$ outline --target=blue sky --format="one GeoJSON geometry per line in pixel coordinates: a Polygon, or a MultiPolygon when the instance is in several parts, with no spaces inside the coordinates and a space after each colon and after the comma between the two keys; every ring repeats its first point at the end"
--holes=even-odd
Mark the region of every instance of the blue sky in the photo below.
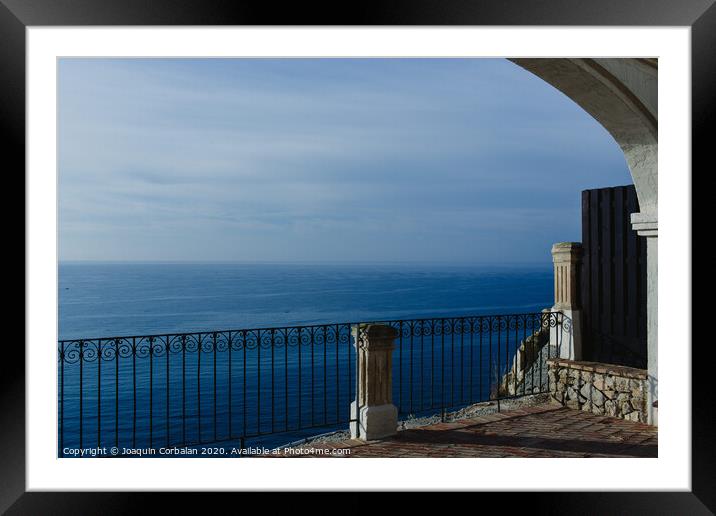
{"type": "Polygon", "coordinates": [[[485,264],[549,264],[552,242],[580,240],[580,190],[632,183],[624,158],[611,136],[583,110],[551,86],[504,59],[60,59],[58,93],[59,251],[61,260],[213,261],[434,262],[485,264]]]}

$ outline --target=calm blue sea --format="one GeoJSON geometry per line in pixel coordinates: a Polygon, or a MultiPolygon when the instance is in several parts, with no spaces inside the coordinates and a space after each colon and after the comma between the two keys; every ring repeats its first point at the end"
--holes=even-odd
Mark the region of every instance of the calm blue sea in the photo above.
{"type": "MultiPolygon", "coordinates": [[[[384,265],[123,264],[63,263],[59,269],[59,339],[78,339],[402,319],[538,312],[552,303],[552,269],[546,268],[384,265]]],[[[237,446],[232,437],[288,430],[281,434],[257,437],[244,444],[274,446],[336,428],[344,428],[355,386],[355,352],[351,346],[348,327],[336,328],[338,338],[302,335],[302,345],[285,346],[269,332],[261,334],[264,347],[218,351],[210,345],[204,352],[159,354],[155,357],[131,353],[103,355],[104,360],[65,361],[59,369],[60,446],[72,448],[115,445],[137,447],[175,442],[227,441],[227,446],[237,446]]],[[[528,328],[493,335],[466,333],[448,338],[402,338],[394,356],[393,397],[401,412],[406,415],[488,399],[495,382],[492,369],[504,370],[528,328]]],[[[133,339],[122,340],[129,347],[133,339]]]]}
{"type": "Polygon", "coordinates": [[[65,339],[233,329],[275,326],[317,324],[356,321],[538,311],[552,304],[552,272],[550,267],[513,268],[454,266],[372,265],[157,264],[61,263],[59,267],[59,339],[65,339]]]}

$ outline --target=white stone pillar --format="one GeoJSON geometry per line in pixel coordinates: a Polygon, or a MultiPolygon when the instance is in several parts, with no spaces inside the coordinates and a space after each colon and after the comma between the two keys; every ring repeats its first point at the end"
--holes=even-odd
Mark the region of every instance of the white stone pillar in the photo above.
{"type": "Polygon", "coordinates": [[[580,279],[583,251],[582,244],[578,242],[564,242],[553,244],[552,251],[554,270],[554,300],[553,312],[561,312],[560,324],[550,330],[550,345],[557,346],[560,359],[578,360],[582,358],[580,279]]]}
{"type": "Polygon", "coordinates": [[[658,426],[658,407],[654,406],[658,400],[658,221],[655,213],[635,213],[631,215],[632,226],[638,235],[646,238],[647,246],[647,363],[649,387],[647,401],[647,422],[652,425],[658,426]]]}
{"type": "Polygon", "coordinates": [[[366,440],[380,439],[396,434],[398,409],[392,402],[392,353],[395,347],[394,342],[399,332],[391,326],[376,324],[362,324],[353,328],[353,337],[357,347],[358,367],[358,387],[357,400],[351,404],[351,437],[366,440]]]}

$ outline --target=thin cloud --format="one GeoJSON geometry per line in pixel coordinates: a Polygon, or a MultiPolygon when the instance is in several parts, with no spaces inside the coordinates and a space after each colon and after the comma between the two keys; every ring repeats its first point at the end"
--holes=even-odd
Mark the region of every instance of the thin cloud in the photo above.
{"type": "Polygon", "coordinates": [[[579,107],[549,85],[502,59],[61,59],[59,66],[59,166],[60,256],[62,260],[332,260],[409,261],[454,260],[478,263],[515,255],[525,261],[545,261],[552,240],[579,240],[579,192],[583,189],[631,182],[622,153],[607,132],[579,107]]]}

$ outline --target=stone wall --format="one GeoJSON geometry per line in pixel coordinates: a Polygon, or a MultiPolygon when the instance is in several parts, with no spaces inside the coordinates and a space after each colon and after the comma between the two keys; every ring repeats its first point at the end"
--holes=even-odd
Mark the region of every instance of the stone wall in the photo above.
{"type": "Polygon", "coordinates": [[[647,423],[647,399],[648,387],[646,370],[608,364],[557,359],[547,360],[551,397],[567,407],[586,411],[599,415],[603,415],[647,423]]]}

